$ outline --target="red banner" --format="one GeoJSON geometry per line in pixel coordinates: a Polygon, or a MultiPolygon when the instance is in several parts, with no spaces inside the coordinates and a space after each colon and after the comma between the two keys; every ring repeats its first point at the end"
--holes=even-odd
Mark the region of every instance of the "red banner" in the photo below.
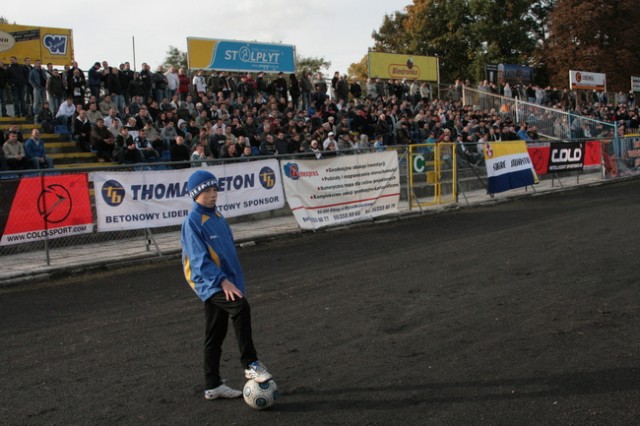
{"type": "Polygon", "coordinates": [[[93,219],[89,194],[87,174],[64,175],[33,177],[22,178],[18,181],[7,181],[0,183],[0,193],[2,197],[2,207],[0,211],[0,230],[2,235],[0,245],[8,245],[93,232],[93,219]]]}
{"type": "MultiPolygon", "coordinates": [[[[552,153],[551,148],[552,143],[540,143],[536,144],[528,145],[528,151],[535,170],[538,175],[543,175],[549,173],[549,167],[552,153]]],[[[588,141],[584,142],[583,155],[581,159],[584,167],[591,166],[601,166],[601,141],[588,141]]]]}

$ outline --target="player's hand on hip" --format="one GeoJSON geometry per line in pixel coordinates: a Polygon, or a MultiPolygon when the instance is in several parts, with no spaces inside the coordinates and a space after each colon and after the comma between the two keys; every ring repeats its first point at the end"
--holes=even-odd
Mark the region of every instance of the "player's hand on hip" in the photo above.
{"type": "Polygon", "coordinates": [[[221,283],[221,287],[225,295],[227,301],[235,301],[235,298],[243,298],[243,294],[233,283],[226,279],[221,283]]]}

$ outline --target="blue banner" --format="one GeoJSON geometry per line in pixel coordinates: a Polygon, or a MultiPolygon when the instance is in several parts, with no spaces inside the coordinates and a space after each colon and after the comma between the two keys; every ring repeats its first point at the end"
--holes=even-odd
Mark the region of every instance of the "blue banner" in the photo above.
{"type": "Polygon", "coordinates": [[[274,72],[295,73],[295,46],[289,45],[253,43],[237,41],[229,41],[221,40],[216,44],[212,60],[209,66],[211,69],[223,71],[264,72],[274,72]]]}

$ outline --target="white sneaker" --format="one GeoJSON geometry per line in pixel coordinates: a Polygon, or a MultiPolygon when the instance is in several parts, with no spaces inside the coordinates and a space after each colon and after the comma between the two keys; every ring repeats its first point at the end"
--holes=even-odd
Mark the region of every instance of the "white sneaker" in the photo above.
{"type": "Polygon", "coordinates": [[[242,395],[242,391],[230,388],[230,387],[224,384],[222,384],[217,387],[212,389],[208,389],[204,391],[204,395],[205,399],[210,400],[214,400],[220,398],[225,398],[230,399],[239,397],[242,395]]]}
{"type": "Polygon", "coordinates": [[[252,379],[258,383],[263,383],[271,379],[272,375],[268,371],[265,365],[259,361],[256,361],[251,363],[245,371],[245,377],[248,379],[252,379]]]}

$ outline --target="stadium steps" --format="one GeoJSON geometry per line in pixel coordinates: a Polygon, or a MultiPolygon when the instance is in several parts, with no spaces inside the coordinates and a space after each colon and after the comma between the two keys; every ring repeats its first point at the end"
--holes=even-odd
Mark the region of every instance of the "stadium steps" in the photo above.
{"type": "MultiPolygon", "coordinates": [[[[72,168],[93,167],[99,164],[102,166],[109,165],[114,165],[118,163],[99,163],[96,161],[95,154],[90,152],[81,152],[76,146],[74,142],[69,140],[69,136],[52,133],[41,133],[41,137],[45,143],[47,155],[53,159],[55,168],[72,168]]],[[[5,132],[13,125],[17,124],[25,142],[30,136],[31,132],[34,128],[41,129],[41,125],[35,124],[31,121],[23,117],[18,118],[12,117],[0,117],[0,131],[5,132]]]]}

